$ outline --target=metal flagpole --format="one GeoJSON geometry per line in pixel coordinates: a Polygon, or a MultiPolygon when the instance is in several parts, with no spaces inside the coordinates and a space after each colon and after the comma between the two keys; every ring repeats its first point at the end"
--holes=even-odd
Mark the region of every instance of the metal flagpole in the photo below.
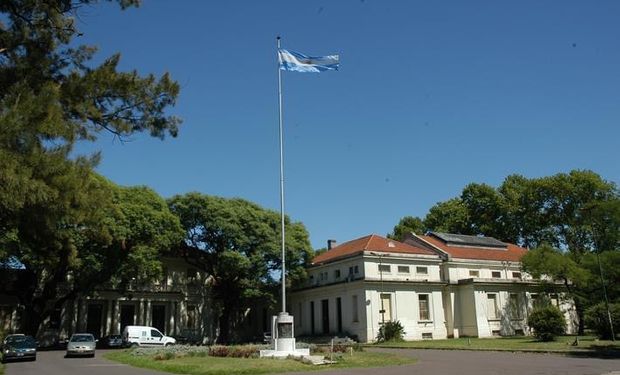
{"type": "MultiPolygon", "coordinates": [[[[281,274],[282,286],[282,312],[286,312],[286,294],[285,273],[286,269],[285,262],[285,221],[284,198],[284,176],[283,155],[284,157],[283,148],[283,122],[282,99],[282,83],[280,66],[278,62],[278,91],[279,113],[279,137],[280,159],[280,199],[281,221],[281,249],[282,265],[281,269],[282,275],[281,274]]],[[[277,49],[280,50],[280,36],[277,36],[277,49]]]]}

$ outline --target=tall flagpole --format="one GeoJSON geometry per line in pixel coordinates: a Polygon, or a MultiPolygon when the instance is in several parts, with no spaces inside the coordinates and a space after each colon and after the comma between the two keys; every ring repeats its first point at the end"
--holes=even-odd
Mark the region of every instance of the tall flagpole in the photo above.
{"type": "MultiPolygon", "coordinates": [[[[281,268],[282,276],[281,274],[282,286],[282,312],[286,312],[286,291],[285,274],[286,270],[285,261],[285,220],[284,197],[284,170],[283,159],[284,155],[283,148],[283,122],[282,99],[282,83],[280,66],[278,62],[278,90],[279,112],[279,137],[280,159],[280,200],[281,222],[281,252],[282,264],[281,268]]],[[[280,36],[277,36],[277,49],[280,50],[280,36]]]]}

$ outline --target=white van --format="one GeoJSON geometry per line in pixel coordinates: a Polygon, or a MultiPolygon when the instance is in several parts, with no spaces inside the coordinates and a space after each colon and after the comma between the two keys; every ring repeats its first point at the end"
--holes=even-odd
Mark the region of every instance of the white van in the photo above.
{"type": "Polygon", "coordinates": [[[153,327],[143,326],[126,326],[123,331],[122,338],[125,346],[166,346],[176,344],[176,340],[171,337],[163,335],[159,330],[153,327]]]}

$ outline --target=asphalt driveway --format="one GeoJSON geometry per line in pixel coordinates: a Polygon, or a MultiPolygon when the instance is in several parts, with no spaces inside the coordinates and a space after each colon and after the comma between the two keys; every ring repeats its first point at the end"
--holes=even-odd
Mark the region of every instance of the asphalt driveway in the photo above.
{"type": "MultiPolygon", "coordinates": [[[[620,375],[620,359],[579,358],[548,354],[438,350],[388,349],[372,349],[377,351],[393,352],[418,359],[417,364],[406,366],[342,370],[321,372],[324,375],[446,375],[454,374],[459,375],[598,375],[607,374],[620,375]]],[[[64,351],[52,351],[38,352],[37,362],[14,362],[6,364],[6,375],[111,375],[162,375],[161,372],[140,369],[106,360],[102,358],[106,350],[98,350],[96,358],[64,358],[64,351]]]]}
{"type": "Polygon", "coordinates": [[[395,367],[356,369],[322,372],[322,375],[441,375],[581,375],[596,375],[607,374],[620,375],[620,359],[578,358],[552,354],[538,354],[526,353],[438,350],[392,349],[372,349],[372,350],[396,353],[418,359],[417,363],[413,365],[395,367]]]}
{"type": "Polygon", "coordinates": [[[113,362],[102,358],[104,353],[108,350],[97,350],[95,358],[84,358],[80,357],[70,358],[64,358],[65,351],[39,351],[37,354],[37,360],[33,362],[10,362],[6,364],[6,375],[94,375],[162,375],[161,372],[140,369],[113,362]]]}

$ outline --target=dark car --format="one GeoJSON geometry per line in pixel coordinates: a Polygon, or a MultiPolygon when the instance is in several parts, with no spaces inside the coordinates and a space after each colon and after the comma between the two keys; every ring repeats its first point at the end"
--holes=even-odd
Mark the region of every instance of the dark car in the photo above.
{"type": "Polygon", "coordinates": [[[102,341],[101,339],[100,342],[102,342],[105,347],[110,348],[118,348],[122,347],[123,343],[121,335],[111,335],[104,337],[102,341]]]}
{"type": "Polygon", "coordinates": [[[36,360],[37,348],[37,342],[33,337],[22,335],[13,335],[13,336],[4,340],[2,347],[2,362],[13,360],[18,360],[27,359],[32,361],[36,360]]]}

